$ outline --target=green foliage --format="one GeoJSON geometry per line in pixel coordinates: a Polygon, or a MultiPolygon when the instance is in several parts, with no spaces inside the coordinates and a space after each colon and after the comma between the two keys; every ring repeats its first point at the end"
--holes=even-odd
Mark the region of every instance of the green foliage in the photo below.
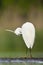
{"type": "MultiPolygon", "coordinates": [[[[19,36],[17,36],[13,33],[5,31],[0,31],[0,51],[26,51],[26,47],[27,48],[21,35],[19,36]]],[[[43,53],[43,31],[36,31],[35,43],[32,50],[35,51],[42,51],[43,53]]]]}
{"type": "Polygon", "coordinates": [[[25,45],[23,40],[21,36],[17,36],[14,34],[10,32],[0,31],[0,51],[18,51],[16,50],[21,51],[19,50],[23,51],[23,48],[25,51],[25,45]]]}
{"type": "MultiPolygon", "coordinates": [[[[1,30],[0,31],[0,57],[19,57],[24,56],[22,57],[27,56],[26,54],[26,50],[28,50],[28,52],[29,52],[28,48],[27,48],[21,35],[19,36],[17,36],[13,33],[7,31],[1,30]]],[[[36,35],[34,45],[32,49],[32,52],[33,56],[38,57],[42,57],[43,55],[43,30],[38,30],[40,31],[36,31],[36,35]],[[38,53],[37,54],[37,52],[38,52],[38,53]]],[[[30,53],[28,53],[28,54],[29,54],[30,53]]]]}
{"type": "Polygon", "coordinates": [[[6,7],[10,5],[16,6],[24,9],[24,10],[28,9],[31,5],[38,6],[39,4],[39,6],[43,6],[42,4],[43,2],[42,0],[0,0],[0,8],[3,8],[3,6],[6,7]],[[41,4],[42,5],[40,5],[40,4],[41,4]]]}
{"type": "Polygon", "coordinates": [[[35,43],[34,46],[33,50],[36,51],[43,52],[43,30],[38,30],[40,31],[36,31],[35,43]]]}

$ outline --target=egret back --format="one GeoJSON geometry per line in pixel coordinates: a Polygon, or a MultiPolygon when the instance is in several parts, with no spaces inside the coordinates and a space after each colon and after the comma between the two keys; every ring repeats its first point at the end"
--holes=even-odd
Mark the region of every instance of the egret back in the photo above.
{"type": "Polygon", "coordinates": [[[34,43],[35,35],[35,28],[33,24],[29,22],[27,22],[23,24],[22,27],[22,36],[26,45],[28,48],[32,48],[34,43]]]}

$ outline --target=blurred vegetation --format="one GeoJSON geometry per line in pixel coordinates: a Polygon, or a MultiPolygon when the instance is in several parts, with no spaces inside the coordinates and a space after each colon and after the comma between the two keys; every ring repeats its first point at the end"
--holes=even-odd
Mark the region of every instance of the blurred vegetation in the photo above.
{"type": "MultiPolygon", "coordinates": [[[[0,55],[1,57],[6,57],[7,56],[7,57],[10,57],[10,56],[13,57],[14,56],[14,57],[17,57],[17,56],[20,57],[20,56],[26,56],[26,49],[29,50],[26,46],[25,44],[24,41],[21,35],[20,36],[17,36],[14,33],[8,32],[7,31],[0,30],[0,55]],[[3,54],[5,54],[4,56],[3,54]],[[9,55],[9,54],[11,54],[9,55]],[[2,54],[1,53],[2,53],[2,54]],[[8,54],[8,55],[7,55],[8,54]],[[16,54],[16,55],[15,54],[16,54]]],[[[32,53],[34,53],[37,54],[41,56],[40,54],[38,54],[38,53],[43,53],[43,31],[41,30],[37,32],[36,30],[36,38],[35,39],[34,45],[32,49],[32,53]],[[37,52],[39,52],[37,53],[37,52]]],[[[28,51],[28,52],[30,52],[28,51]]],[[[43,57],[43,55],[42,56],[43,57]]],[[[38,57],[39,57],[39,56],[38,57]]]]}
{"type": "Polygon", "coordinates": [[[3,9],[11,5],[15,7],[19,7],[23,9],[24,11],[27,10],[28,10],[28,8],[32,5],[38,7],[40,6],[43,7],[43,0],[0,0],[0,9],[3,9]]]}
{"type": "MultiPolygon", "coordinates": [[[[3,57],[4,56],[6,57],[6,56],[9,57],[10,56],[12,57],[13,56],[13,57],[17,55],[18,56],[20,55],[20,56],[25,56],[26,55],[26,48],[28,50],[22,38],[21,34],[20,36],[17,36],[16,35],[10,32],[6,32],[7,31],[1,30],[1,27],[4,27],[5,26],[5,28],[7,28],[7,29],[10,28],[11,29],[11,26],[12,26],[12,29],[16,28],[16,26],[18,26],[18,23],[20,23],[21,24],[21,21],[22,19],[20,19],[20,16],[18,15],[20,13],[20,15],[26,19],[26,17],[29,18],[30,15],[30,19],[28,19],[26,21],[30,20],[29,21],[35,21],[35,24],[36,24],[36,28],[40,27],[41,28],[43,29],[42,27],[43,26],[42,24],[43,24],[43,15],[42,14],[43,12],[42,12],[43,10],[38,10],[40,8],[40,9],[42,8],[43,9],[43,0],[0,0],[0,15],[1,17],[0,17],[0,57],[3,57]],[[14,9],[17,11],[16,13],[16,15],[15,15],[15,11],[13,11],[14,9]],[[7,11],[5,9],[9,8],[7,11]],[[29,9],[30,9],[30,12],[29,12],[29,9]],[[38,22],[38,21],[41,21],[41,22],[38,22]],[[11,9],[9,7],[11,7],[11,9]],[[35,8],[37,8],[36,10],[35,8]],[[18,10],[20,11],[18,12],[18,10]],[[31,7],[34,7],[34,8],[31,7]],[[17,22],[20,21],[20,22],[17,22]],[[13,10],[12,9],[13,8],[13,10]],[[33,10],[31,11],[31,10],[33,10]],[[15,19],[17,19],[15,20],[15,19]],[[9,21],[11,21],[9,22],[9,21]],[[13,21],[15,21],[13,22],[13,21]],[[15,23],[17,23],[15,24],[15,23]],[[6,26],[8,26],[6,27],[6,26]],[[32,9],[31,8],[32,8],[32,9]],[[17,10],[16,9],[17,9],[17,10]],[[34,10],[33,9],[34,9],[34,10]],[[5,11],[4,11],[5,10],[5,11]],[[2,16],[1,15],[2,15],[2,16]],[[15,15],[15,16],[14,16],[15,15]],[[17,16],[16,16],[17,15],[17,16]],[[40,24],[41,24],[41,25],[40,24]]],[[[37,52],[40,52],[43,53],[43,30],[40,29],[40,30],[36,29],[36,38],[35,38],[35,43],[32,50],[33,53],[35,52],[37,54],[37,52]]],[[[39,53],[38,56],[39,56],[39,53]]],[[[43,56],[43,54],[42,55],[43,56]]],[[[21,26],[21,25],[20,25],[21,26]]]]}

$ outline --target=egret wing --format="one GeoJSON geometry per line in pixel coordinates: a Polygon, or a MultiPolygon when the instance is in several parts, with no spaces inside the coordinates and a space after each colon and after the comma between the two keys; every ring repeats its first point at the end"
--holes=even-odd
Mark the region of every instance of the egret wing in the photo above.
{"type": "Polygon", "coordinates": [[[34,24],[29,23],[25,23],[22,27],[22,36],[24,40],[27,47],[30,48],[31,47],[32,48],[34,43],[35,35],[35,29],[33,25],[34,24]]]}

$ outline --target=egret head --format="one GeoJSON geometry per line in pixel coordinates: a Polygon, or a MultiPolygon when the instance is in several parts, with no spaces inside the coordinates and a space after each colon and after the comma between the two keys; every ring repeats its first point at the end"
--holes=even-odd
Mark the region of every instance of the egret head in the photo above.
{"type": "Polygon", "coordinates": [[[21,33],[21,28],[19,27],[13,32],[17,35],[20,35],[21,33]]]}

